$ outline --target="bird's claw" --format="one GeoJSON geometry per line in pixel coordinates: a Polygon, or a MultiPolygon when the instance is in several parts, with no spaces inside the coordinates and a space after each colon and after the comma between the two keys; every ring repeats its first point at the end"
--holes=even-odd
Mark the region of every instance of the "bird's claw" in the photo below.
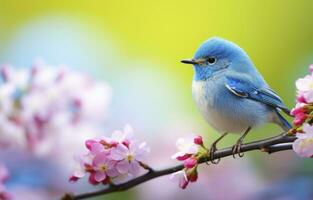
{"type": "Polygon", "coordinates": [[[232,147],[232,154],[233,158],[236,158],[236,153],[239,157],[243,157],[244,155],[245,154],[241,152],[241,149],[242,143],[243,142],[239,141],[232,147]]]}
{"type": "Polygon", "coordinates": [[[218,164],[220,161],[219,157],[218,159],[214,159],[214,154],[217,150],[216,145],[217,144],[213,143],[210,148],[209,152],[210,162],[213,164],[218,164]]]}

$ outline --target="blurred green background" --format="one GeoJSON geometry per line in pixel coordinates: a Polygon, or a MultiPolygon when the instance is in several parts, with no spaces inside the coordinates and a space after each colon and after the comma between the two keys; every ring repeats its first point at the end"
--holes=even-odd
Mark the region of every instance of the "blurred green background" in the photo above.
{"type": "MultiPolygon", "coordinates": [[[[167,1],[163,0],[153,1],[135,0],[131,1],[81,0],[26,0],[0,0],[0,64],[10,63],[19,67],[30,66],[33,60],[40,57],[50,64],[64,64],[90,72],[113,86],[113,100],[111,114],[108,124],[117,128],[130,121],[139,133],[155,147],[152,153],[157,153],[161,143],[168,134],[173,134],[171,141],[173,146],[177,137],[193,132],[201,134],[207,138],[208,143],[218,137],[215,131],[209,127],[199,114],[191,98],[191,84],[193,69],[179,63],[180,59],[192,57],[197,47],[205,40],[213,36],[223,37],[236,43],[246,50],[263,76],[271,86],[283,99],[290,109],[294,104],[295,88],[294,81],[307,72],[307,66],[313,62],[313,22],[311,13],[313,2],[309,0],[295,1],[272,0],[256,1],[215,1],[201,0],[185,1],[179,0],[167,1]]],[[[312,172],[312,161],[299,159],[291,152],[283,152],[271,157],[260,153],[249,153],[245,159],[265,183],[283,180],[294,174],[310,176],[312,172]]],[[[280,128],[269,125],[250,134],[246,140],[259,139],[280,133],[280,128]]],[[[121,199],[128,197],[146,199],[150,198],[140,196],[140,189],[130,191],[131,195],[119,194],[104,198],[121,199]]],[[[165,163],[175,149],[172,147],[171,151],[166,152],[156,161],[165,163]]],[[[238,136],[234,135],[225,140],[222,146],[233,144],[238,136]]],[[[164,190],[160,184],[158,190],[164,190]]]]}

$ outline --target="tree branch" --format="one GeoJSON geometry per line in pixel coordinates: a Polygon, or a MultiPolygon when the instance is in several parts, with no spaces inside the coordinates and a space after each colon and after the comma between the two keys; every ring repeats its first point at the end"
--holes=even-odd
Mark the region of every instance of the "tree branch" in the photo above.
{"type": "MultiPolygon", "coordinates": [[[[146,182],[155,178],[170,174],[178,171],[183,169],[185,167],[182,165],[179,165],[172,167],[161,170],[154,170],[151,168],[149,168],[149,172],[129,181],[122,184],[116,185],[110,185],[109,187],[99,191],[92,192],[81,194],[75,195],[67,194],[62,197],[62,200],[75,200],[84,199],[101,195],[103,195],[115,192],[124,191],[134,187],[142,183],[146,182]]],[[[255,150],[259,150],[270,154],[271,153],[292,149],[292,143],[296,138],[293,136],[287,136],[286,134],[282,134],[277,136],[245,144],[241,146],[241,152],[246,152],[255,150]]],[[[214,154],[214,158],[217,159],[233,155],[232,154],[232,148],[228,147],[220,150],[217,150],[214,154]]],[[[207,157],[199,160],[199,163],[204,163],[212,160],[207,157]]]]}

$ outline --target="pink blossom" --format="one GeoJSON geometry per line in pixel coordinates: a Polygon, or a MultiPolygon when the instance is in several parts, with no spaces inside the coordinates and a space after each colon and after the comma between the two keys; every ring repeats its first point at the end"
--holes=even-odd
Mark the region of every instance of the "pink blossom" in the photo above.
{"type": "Polygon", "coordinates": [[[178,152],[173,155],[172,158],[172,159],[183,160],[187,159],[191,155],[197,153],[199,149],[199,145],[195,144],[194,140],[196,138],[194,137],[188,137],[186,138],[179,138],[176,143],[177,149],[178,147],[178,152]]]}
{"type": "Polygon", "coordinates": [[[197,181],[198,177],[198,171],[197,173],[198,163],[198,159],[208,157],[208,149],[206,149],[203,145],[203,141],[201,136],[191,136],[193,137],[183,138],[179,138],[176,143],[176,145],[179,151],[171,157],[174,159],[176,159],[180,161],[184,161],[184,169],[181,171],[172,174],[170,178],[178,181],[179,182],[179,186],[183,189],[185,189],[189,183],[189,182],[193,182],[197,181]]]}
{"type": "Polygon", "coordinates": [[[178,183],[179,187],[183,189],[184,189],[188,186],[189,180],[188,181],[187,176],[184,170],[183,170],[176,172],[170,175],[170,180],[171,180],[178,183]]]}
{"type": "Polygon", "coordinates": [[[309,91],[313,89],[313,76],[309,75],[307,75],[303,78],[299,78],[296,82],[296,87],[299,92],[304,92],[309,91]]]}
{"type": "Polygon", "coordinates": [[[106,176],[113,177],[118,176],[119,174],[115,167],[116,163],[115,161],[111,160],[108,158],[108,154],[105,152],[101,152],[94,157],[92,165],[94,172],[94,177],[97,182],[101,182],[105,180],[108,177],[106,176]]]}
{"type": "Polygon", "coordinates": [[[140,169],[144,166],[144,162],[149,152],[149,148],[145,142],[138,142],[133,139],[133,131],[130,125],[126,125],[123,131],[115,131],[110,138],[106,137],[103,137],[99,139],[90,139],[85,142],[85,145],[88,151],[77,159],[77,167],[70,178],[70,181],[74,182],[81,178],[87,174],[89,175],[89,183],[96,185],[100,183],[106,184],[110,183],[119,184],[127,181],[138,174],[140,169]]]}
{"type": "MultiPolygon", "coordinates": [[[[305,102],[309,102],[309,103],[313,102],[313,75],[308,75],[303,78],[299,78],[296,82],[296,87],[298,91],[298,96],[303,96],[303,97],[305,100],[305,102]]],[[[301,101],[303,101],[302,99],[301,101]]]]}
{"type": "Polygon", "coordinates": [[[128,147],[123,144],[118,144],[111,152],[111,158],[114,160],[119,161],[116,166],[117,170],[122,174],[129,172],[134,175],[138,174],[140,167],[140,162],[145,160],[146,157],[149,151],[148,147],[147,147],[146,143],[136,144],[138,143],[131,143],[128,147]]]}
{"type": "Polygon", "coordinates": [[[296,136],[297,138],[293,144],[293,149],[299,156],[304,157],[312,157],[313,155],[313,126],[312,126],[308,124],[304,124],[303,128],[303,132],[305,133],[297,133],[296,136]]]}

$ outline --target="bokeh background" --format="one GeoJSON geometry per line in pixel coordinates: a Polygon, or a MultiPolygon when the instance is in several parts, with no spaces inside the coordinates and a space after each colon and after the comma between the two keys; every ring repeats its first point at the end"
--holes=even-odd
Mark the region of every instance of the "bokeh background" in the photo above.
{"type": "MultiPolygon", "coordinates": [[[[313,27],[312,12],[313,2],[308,0],[298,1],[269,0],[263,1],[217,1],[199,0],[187,1],[175,0],[171,1],[161,0],[156,1],[134,0],[130,1],[80,0],[58,0],[50,1],[28,0],[0,0],[0,63],[13,65],[20,68],[31,66],[34,60],[40,58],[53,65],[65,64],[75,69],[90,73],[98,79],[106,81],[112,88],[113,95],[106,121],[104,134],[108,134],[113,130],[122,128],[126,122],[132,124],[138,137],[147,141],[151,147],[151,166],[162,167],[177,163],[169,158],[175,151],[175,141],[179,137],[195,133],[203,135],[208,144],[218,137],[216,131],[209,127],[197,111],[191,96],[191,84],[193,69],[180,63],[180,59],[192,57],[195,50],[206,39],[213,36],[219,36],[233,41],[246,50],[263,76],[272,87],[284,100],[287,106],[291,108],[294,104],[295,89],[294,81],[306,73],[308,64],[313,63],[313,27]]],[[[291,151],[268,156],[259,152],[247,153],[243,159],[226,158],[216,166],[203,166],[199,181],[186,190],[182,191],[166,177],[157,179],[126,192],[96,198],[104,199],[191,199],[313,199],[313,161],[309,159],[300,159],[291,151]]],[[[17,177],[22,173],[38,174],[38,168],[43,179],[49,173],[49,167],[44,167],[34,158],[21,158],[22,166],[15,166],[16,178],[8,185],[8,189],[40,187],[43,191],[37,199],[56,199],[63,191],[54,192],[55,196],[44,195],[55,188],[50,185],[57,185],[62,178],[48,178],[45,184],[32,184],[17,177]]],[[[247,137],[247,141],[265,138],[281,132],[279,128],[271,124],[254,131],[247,137]]],[[[238,136],[234,135],[224,140],[219,146],[228,146],[234,143],[238,136]]],[[[1,156],[1,162],[9,163],[12,156],[1,156]]],[[[80,187],[88,191],[100,188],[80,187]]],[[[75,192],[75,185],[70,185],[70,190],[75,192]]]]}

